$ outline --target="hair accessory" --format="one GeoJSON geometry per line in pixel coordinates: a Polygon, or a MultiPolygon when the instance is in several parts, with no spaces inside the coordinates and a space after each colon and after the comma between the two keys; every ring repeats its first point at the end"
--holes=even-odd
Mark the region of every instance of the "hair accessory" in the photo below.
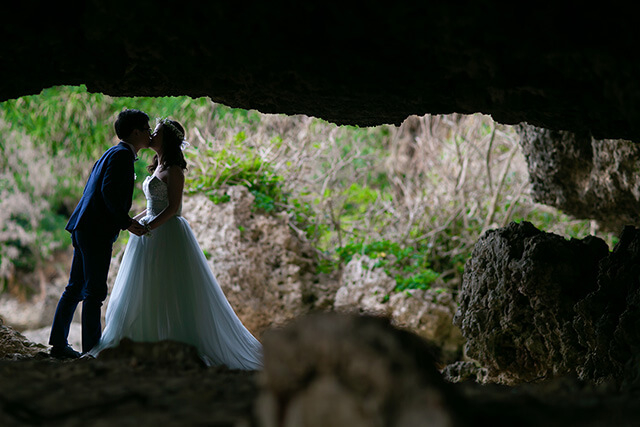
{"type": "Polygon", "coordinates": [[[171,123],[170,119],[166,118],[158,119],[158,123],[162,124],[164,126],[168,127],[178,138],[179,139],[183,141],[185,136],[183,132],[179,130],[176,126],[171,123]]]}

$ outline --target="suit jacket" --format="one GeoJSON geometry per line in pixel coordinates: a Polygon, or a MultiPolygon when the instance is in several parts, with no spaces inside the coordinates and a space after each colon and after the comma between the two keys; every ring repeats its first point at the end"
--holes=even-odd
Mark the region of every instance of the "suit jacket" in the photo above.
{"type": "Polygon", "coordinates": [[[84,189],[82,197],[71,216],[65,228],[71,232],[77,229],[84,229],[94,231],[98,234],[116,238],[120,231],[128,228],[132,222],[128,214],[132,204],[134,180],[134,160],[135,154],[127,144],[120,142],[119,144],[108,149],[94,165],[84,189]]]}

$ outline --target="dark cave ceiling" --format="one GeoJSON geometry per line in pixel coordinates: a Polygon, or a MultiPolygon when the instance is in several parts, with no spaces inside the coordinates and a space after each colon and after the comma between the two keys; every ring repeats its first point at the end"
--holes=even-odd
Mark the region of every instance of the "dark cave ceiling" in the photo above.
{"type": "Polygon", "coordinates": [[[637,23],[631,10],[588,6],[575,2],[541,5],[494,2],[388,2],[325,4],[310,2],[203,2],[155,3],[94,0],[62,4],[14,4],[15,11],[5,14],[0,29],[0,101],[36,93],[46,87],[64,84],[86,84],[89,90],[116,96],[163,96],[172,95],[207,96],[217,103],[269,113],[306,114],[340,124],[367,126],[385,123],[400,124],[409,114],[484,113],[505,124],[527,122],[540,127],[588,133],[598,138],[621,138],[640,141],[640,60],[635,40],[637,23]]]}

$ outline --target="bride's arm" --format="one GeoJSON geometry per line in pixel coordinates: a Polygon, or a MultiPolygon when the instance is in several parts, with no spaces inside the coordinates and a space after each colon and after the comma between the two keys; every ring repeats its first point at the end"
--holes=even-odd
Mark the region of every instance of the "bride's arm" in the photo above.
{"type": "Polygon", "coordinates": [[[147,210],[145,209],[133,218],[134,220],[138,221],[146,215],[147,210]]]}
{"type": "Polygon", "coordinates": [[[164,210],[151,221],[147,225],[150,230],[152,230],[158,227],[171,218],[178,212],[181,203],[184,184],[184,174],[182,169],[179,166],[175,165],[169,168],[168,180],[167,180],[169,204],[164,210]]]}

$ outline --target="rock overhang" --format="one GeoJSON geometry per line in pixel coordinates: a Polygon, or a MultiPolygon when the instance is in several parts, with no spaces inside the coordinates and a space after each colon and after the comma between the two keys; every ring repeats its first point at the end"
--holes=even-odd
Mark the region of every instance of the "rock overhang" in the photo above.
{"type": "Polygon", "coordinates": [[[437,3],[422,2],[342,4],[307,2],[298,6],[282,2],[245,3],[184,1],[177,5],[86,0],[64,5],[18,5],[2,26],[0,101],[39,92],[42,88],[64,84],[86,84],[89,90],[115,96],[205,96],[225,105],[269,113],[306,114],[340,124],[364,126],[401,123],[408,115],[485,112],[504,125],[525,122],[544,128],[591,133],[594,137],[640,140],[640,61],[634,45],[635,26],[632,14],[612,8],[608,10],[570,5],[508,5],[501,2],[437,3]]]}

